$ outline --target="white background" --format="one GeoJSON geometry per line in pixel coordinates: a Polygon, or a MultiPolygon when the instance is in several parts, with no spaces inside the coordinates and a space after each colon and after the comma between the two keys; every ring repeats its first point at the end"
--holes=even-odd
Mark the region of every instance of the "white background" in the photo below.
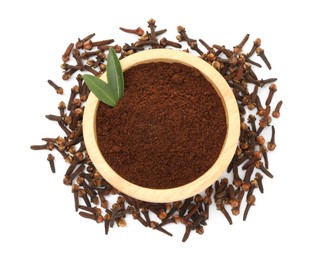
{"type": "Polygon", "coordinates": [[[0,241],[0,259],[133,259],[168,258],[172,255],[179,259],[272,259],[289,257],[303,259],[314,259],[313,245],[314,221],[313,207],[315,178],[314,169],[314,129],[311,125],[314,117],[314,28],[315,20],[311,1],[190,1],[78,1],[12,1],[1,3],[0,16],[0,40],[1,132],[0,241]],[[234,223],[231,227],[212,205],[210,218],[203,237],[193,233],[186,243],[180,242],[185,227],[172,225],[168,229],[175,235],[171,237],[142,227],[138,222],[129,219],[128,227],[111,229],[109,235],[105,237],[103,227],[80,217],[74,212],[73,199],[70,189],[62,184],[65,165],[55,152],[57,174],[51,174],[46,160],[47,152],[34,152],[29,149],[30,144],[41,144],[41,137],[55,136],[59,131],[55,124],[45,119],[44,115],[57,113],[57,103],[62,100],[67,101],[67,95],[57,97],[47,83],[49,77],[61,85],[71,87],[71,83],[61,81],[61,56],[67,44],[94,31],[98,40],[115,37],[117,43],[132,42],[137,38],[120,32],[118,26],[147,28],[146,21],[151,17],[155,18],[159,29],[167,28],[169,39],[175,39],[177,25],[184,25],[191,38],[202,38],[211,44],[217,43],[232,47],[247,33],[251,34],[247,49],[255,38],[259,37],[273,67],[272,71],[262,70],[258,72],[261,77],[277,77],[278,90],[274,100],[284,99],[281,118],[275,122],[277,133],[277,149],[270,157],[270,170],[275,176],[274,180],[265,180],[265,195],[257,194],[257,205],[251,209],[247,222],[241,221],[241,216],[233,218],[234,223]]]}

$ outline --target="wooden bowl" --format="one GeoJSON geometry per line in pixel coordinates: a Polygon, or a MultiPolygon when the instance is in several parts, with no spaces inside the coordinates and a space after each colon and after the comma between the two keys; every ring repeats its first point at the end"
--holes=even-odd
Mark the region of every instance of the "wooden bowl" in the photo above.
{"type": "MultiPolygon", "coordinates": [[[[121,63],[123,71],[140,64],[156,62],[167,62],[171,63],[176,62],[198,69],[212,85],[214,87],[221,99],[225,110],[227,130],[225,141],[219,156],[215,163],[210,169],[197,179],[187,184],[178,187],[167,189],[154,189],[142,187],[134,184],[124,179],[111,168],[104,158],[98,146],[96,130],[96,117],[99,101],[93,93],[90,94],[86,103],[83,120],[83,131],[86,148],[91,159],[97,169],[100,173],[109,183],[120,191],[134,198],[145,201],[152,202],[171,202],[185,199],[194,195],[204,190],[217,180],[221,174],[225,171],[233,156],[238,142],[240,129],[240,120],[238,107],[233,94],[228,84],[218,71],[206,62],[199,58],[190,54],[176,50],[162,49],[154,49],[136,53],[121,60],[121,63]]],[[[105,73],[101,78],[106,81],[105,73]]]]}

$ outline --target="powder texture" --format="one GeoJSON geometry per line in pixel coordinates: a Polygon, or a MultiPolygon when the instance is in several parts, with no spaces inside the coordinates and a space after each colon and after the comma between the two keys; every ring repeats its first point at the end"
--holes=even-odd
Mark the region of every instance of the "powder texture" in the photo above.
{"type": "Polygon", "coordinates": [[[116,107],[112,108],[101,102],[97,114],[97,135],[99,147],[106,161],[120,176],[133,183],[144,187],[157,189],[172,188],[186,184],[196,179],[206,172],[217,160],[224,142],[227,128],[224,108],[220,98],[212,86],[198,70],[189,67],[178,63],[166,63],[161,62],[138,65],[124,72],[125,88],[125,94],[116,107]]]}

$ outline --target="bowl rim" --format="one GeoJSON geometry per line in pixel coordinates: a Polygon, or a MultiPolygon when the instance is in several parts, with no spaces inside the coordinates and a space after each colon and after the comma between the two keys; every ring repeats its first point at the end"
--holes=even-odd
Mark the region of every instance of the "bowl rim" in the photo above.
{"type": "MultiPolygon", "coordinates": [[[[91,92],[86,102],[83,117],[83,134],[86,148],[89,156],[94,165],[99,172],[109,183],[120,191],[131,197],[144,201],[159,203],[170,202],[182,200],[195,195],[206,189],[218,179],[226,169],[234,154],[238,142],[240,130],[240,120],[238,107],[233,93],[227,82],[218,71],[205,61],[198,57],[182,51],[167,49],[152,49],[136,53],[121,60],[121,64],[123,71],[140,64],[155,62],[166,62],[170,63],[177,62],[190,67],[197,68],[212,85],[221,99],[225,110],[227,130],[225,140],[218,158],[209,170],[193,181],[184,185],[167,189],[155,189],[143,187],[132,183],[124,179],[111,168],[104,158],[98,146],[96,130],[96,117],[99,101],[95,95],[91,92]]],[[[100,78],[106,82],[106,72],[100,78]]]]}

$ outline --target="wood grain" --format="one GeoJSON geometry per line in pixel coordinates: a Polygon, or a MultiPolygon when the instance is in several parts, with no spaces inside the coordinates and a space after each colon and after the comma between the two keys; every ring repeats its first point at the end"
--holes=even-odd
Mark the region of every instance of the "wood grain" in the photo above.
{"type": "MultiPolygon", "coordinates": [[[[233,156],[238,142],[240,129],[240,120],[238,108],[233,94],[229,86],[220,73],[215,70],[211,65],[199,58],[190,54],[176,50],[162,49],[153,49],[134,54],[123,59],[121,63],[123,71],[131,67],[139,64],[155,62],[177,62],[188,66],[197,68],[209,81],[216,90],[222,101],[226,114],[227,133],[225,141],[220,154],[216,162],[209,170],[196,180],[192,182],[182,186],[170,189],[151,189],[138,186],[125,180],[119,175],[109,166],[98,148],[96,130],[96,114],[98,107],[99,101],[93,93],[90,94],[86,103],[83,120],[83,131],[86,148],[91,159],[97,169],[108,182],[122,192],[133,197],[144,201],[155,202],[170,202],[184,199],[192,196],[204,190],[218,179],[225,170],[230,162],[233,156]]],[[[101,78],[106,81],[106,73],[101,78]]]]}

